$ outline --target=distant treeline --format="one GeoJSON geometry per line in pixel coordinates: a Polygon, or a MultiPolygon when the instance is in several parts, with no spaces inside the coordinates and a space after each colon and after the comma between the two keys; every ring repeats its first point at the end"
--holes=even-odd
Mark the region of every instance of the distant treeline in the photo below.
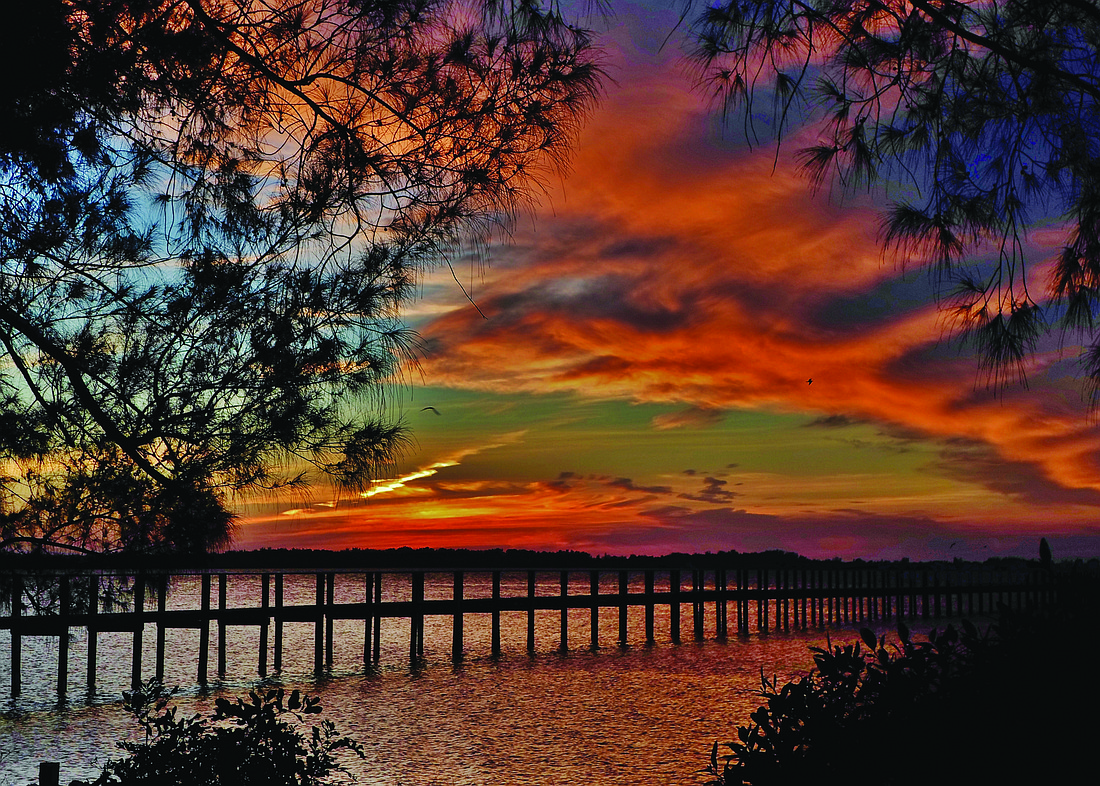
{"type": "MultiPolygon", "coordinates": [[[[25,554],[0,554],[0,568],[19,569],[166,569],[170,570],[205,569],[279,569],[287,571],[323,569],[427,569],[431,570],[616,569],[673,568],[689,569],[730,568],[798,568],[824,565],[860,568],[901,568],[905,567],[971,569],[1002,571],[1025,570],[1036,565],[1039,561],[1013,557],[994,557],[979,563],[961,560],[912,562],[907,558],[899,561],[814,560],[789,551],[774,550],[746,553],[727,551],[688,554],[677,552],[661,556],[597,556],[581,551],[538,551],[522,549],[401,548],[390,549],[357,549],[333,550],[270,548],[242,551],[228,551],[203,555],[163,553],[151,554],[63,555],[39,553],[25,554]]],[[[1087,565],[1096,570],[1100,563],[1094,558],[1087,565]]]]}

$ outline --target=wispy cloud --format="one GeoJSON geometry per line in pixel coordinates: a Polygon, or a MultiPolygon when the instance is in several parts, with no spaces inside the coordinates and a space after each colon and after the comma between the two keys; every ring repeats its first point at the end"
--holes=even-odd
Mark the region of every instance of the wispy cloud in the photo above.
{"type": "MultiPolygon", "coordinates": [[[[507,433],[499,436],[492,442],[460,449],[441,459],[397,477],[373,480],[369,488],[357,494],[359,500],[364,501],[383,495],[416,496],[433,493],[433,489],[419,487],[413,484],[436,476],[441,470],[460,465],[466,458],[520,441],[526,432],[521,430],[507,433]]],[[[311,507],[289,509],[281,512],[282,516],[300,516],[318,513],[318,507],[326,507],[330,513],[339,506],[344,510],[356,503],[349,500],[318,503],[311,507]]],[[[484,490],[485,484],[467,485],[467,490],[484,490]]],[[[445,485],[441,486],[447,490],[455,490],[462,485],[445,485]]]]}
{"type": "Polygon", "coordinates": [[[652,426],[659,430],[664,430],[678,428],[706,428],[722,421],[724,416],[720,410],[703,407],[691,407],[675,412],[655,416],[651,421],[652,426]]]}

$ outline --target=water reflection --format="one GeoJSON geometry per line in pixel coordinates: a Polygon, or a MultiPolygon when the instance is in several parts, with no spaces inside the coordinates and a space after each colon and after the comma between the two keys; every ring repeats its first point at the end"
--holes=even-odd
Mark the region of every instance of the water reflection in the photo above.
{"type": "MultiPolygon", "coordinates": [[[[321,695],[326,717],[363,744],[368,757],[356,766],[356,776],[367,786],[479,786],[504,782],[519,786],[699,783],[714,739],[724,740],[757,704],[761,669],[786,679],[813,665],[808,647],[825,643],[823,631],[799,631],[718,642],[691,642],[690,614],[681,615],[684,644],[644,644],[644,609],[630,609],[628,648],[617,647],[617,613],[600,614],[601,649],[556,652],[560,621],[557,611],[536,614],[537,653],[526,654],[526,613],[503,613],[500,658],[487,657],[492,630],[489,615],[468,615],[465,621],[466,658],[457,665],[450,663],[450,618],[427,618],[424,663],[417,669],[408,668],[408,621],[383,625],[382,667],[362,669],[363,623],[336,620],[333,670],[321,682],[312,678],[312,624],[286,624],[283,672],[266,682],[321,695]]],[[[130,678],[129,634],[100,634],[97,691],[90,697],[78,687],[84,684],[81,632],[70,656],[70,696],[60,707],[55,695],[56,640],[25,639],[23,694],[8,705],[0,726],[0,783],[22,784],[34,779],[40,759],[62,761],[61,782],[93,776],[105,757],[116,755],[114,741],[137,732],[118,701],[130,678]]],[[[256,628],[229,628],[227,635],[227,671],[202,691],[194,684],[198,631],[169,630],[166,683],[184,686],[177,702],[184,712],[206,712],[217,695],[236,695],[256,684],[256,628]]],[[[589,611],[570,612],[571,640],[576,647],[589,641],[589,611]]],[[[311,602],[309,576],[289,588],[287,602],[311,602]]],[[[668,614],[658,609],[657,629],[667,642],[668,614]]],[[[350,579],[336,590],[350,598],[362,590],[350,579]]],[[[143,637],[147,663],[152,663],[152,628],[143,637]]],[[[467,585],[467,598],[482,590],[467,585]]],[[[172,602],[187,603],[186,591],[172,602]]],[[[833,630],[833,637],[856,636],[833,630]]],[[[3,662],[0,680],[9,679],[3,662]]]]}

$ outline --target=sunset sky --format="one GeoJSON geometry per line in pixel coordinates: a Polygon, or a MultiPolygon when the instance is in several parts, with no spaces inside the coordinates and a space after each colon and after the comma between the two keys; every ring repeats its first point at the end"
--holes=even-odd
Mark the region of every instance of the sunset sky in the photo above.
{"type": "MultiPolygon", "coordinates": [[[[446,269],[429,273],[407,318],[425,339],[425,356],[391,401],[413,430],[414,442],[394,473],[360,498],[318,485],[310,498],[264,500],[245,506],[236,547],[384,548],[403,545],[567,549],[616,554],[785,548],[811,557],[944,559],[1036,554],[1038,538],[1046,535],[1057,557],[1100,555],[1100,430],[1083,401],[1077,371],[1078,344],[1052,337],[1027,369],[1028,386],[1013,385],[998,395],[988,388],[974,354],[953,339],[926,271],[902,271],[879,250],[879,213],[887,196],[811,193],[793,163],[800,138],[748,148],[738,130],[722,131],[684,64],[676,36],[662,48],[678,14],[619,2],[600,36],[610,77],[604,99],[581,135],[571,175],[548,184],[548,194],[487,261],[456,260],[455,271],[486,317],[471,306],[446,269]]],[[[1063,241],[1056,221],[1032,233],[1033,292],[1043,292],[1043,262],[1063,241]]]]}

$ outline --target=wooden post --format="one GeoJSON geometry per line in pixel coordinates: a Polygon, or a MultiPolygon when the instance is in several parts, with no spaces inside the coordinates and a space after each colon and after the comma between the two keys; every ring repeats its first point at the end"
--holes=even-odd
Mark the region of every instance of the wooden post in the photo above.
{"type": "Polygon", "coordinates": [[[871,576],[871,590],[872,596],[871,607],[874,612],[872,618],[876,620],[886,619],[887,615],[886,608],[886,574],[883,574],[880,568],[878,572],[873,569],[867,573],[871,576]]]}
{"type": "Polygon", "coordinates": [[[789,624],[790,606],[789,597],[791,574],[787,568],[777,569],[776,588],[776,630],[789,631],[789,624]]]}
{"type": "Polygon", "coordinates": [[[283,631],[283,617],[282,613],[284,594],[284,573],[278,573],[275,577],[275,625],[274,638],[273,667],[276,672],[280,672],[282,667],[283,631]]]}
{"type": "Polygon", "coordinates": [[[817,621],[816,607],[817,603],[815,595],[815,571],[811,568],[804,572],[803,585],[803,592],[808,608],[804,608],[803,613],[803,617],[804,625],[810,627],[816,627],[817,621]]]}
{"type": "Polygon", "coordinates": [[[819,628],[824,628],[830,624],[832,611],[830,571],[824,568],[817,570],[818,617],[817,622],[819,628]]]}
{"type": "Polygon", "coordinates": [[[366,606],[366,610],[364,614],[364,628],[363,661],[364,667],[370,666],[372,661],[371,654],[373,614],[372,604],[374,592],[374,572],[366,572],[364,575],[364,602],[366,606]]]}
{"type": "Polygon", "coordinates": [[[845,612],[844,605],[844,575],[842,569],[833,569],[832,574],[831,593],[834,597],[834,615],[830,623],[838,626],[843,624],[845,612]]]}
{"type": "Polygon", "coordinates": [[[144,578],[140,575],[135,578],[133,593],[134,597],[134,611],[135,625],[133,633],[131,687],[135,690],[141,687],[143,631],[144,627],[144,606],[145,584],[144,578]]]}
{"type": "Polygon", "coordinates": [[[60,772],[60,762],[55,762],[44,761],[39,763],[39,769],[38,782],[39,786],[59,786],[60,772]]]}
{"type": "Polygon", "coordinates": [[[819,628],[824,628],[830,625],[832,621],[832,609],[833,605],[832,596],[832,588],[831,571],[826,568],[823,568],[818,571],[819,608],[818,613],[818,622],[819,628]]]}
{"type": "Polygon", "coordinates": [[[918,603],[917,602],[918,594],[917,575],[915,570],[908,570],[906,574],[908,585],[909,619],[916,619],[919,613],[918,603]]]}
{"type": "Polygon", "coordinates": [[[761,583],[762,597],[761,595],[762,607],[762,622],[761,632],[768,632],[770,628],[771,594],[771,587],[770,570],[765,567],[762,572],[762,576],[758,576],[761,583]]]}
{"type": "Polygon", "coordinates": [[[599,648],[599,570],[590,570],[590,601],[591,605],[590,614],[590,649],[595,650],[599,648]]]}
{"type": "Polygon", "coordinates": [[[727,576],[725,568],[715,568],[715,581],[716,599],[715,606],[716,628],[716,637],[720,640],[725,640],[727,636],[727,576]]]}
{"type": "Polygon", "coordinates": [[[333,665],[334,625],[334,621],[332,609],[334,605],[334,595],[335,573],[329,572],[326,578],[327,587],[326,592],[326,634],[325,657],[326,668],[331,669],[333,665]]]}
{"type": "Polygon", "coordinates": [[[423,607],[425,588],[425,572],[417,571],[412,574],[412,586],[413,618],[411,622],[410,649],[411,660],[418,661],[424,657],[424,616],[423,607]]]}
{"type": "Polygon", "coordinates": [[[793,624],[797,629],[798,621],[798,614],[796,588],[797,588],[797,571],[793,569],[784,569],[784,583],[785,587],[784,598],[784,630],[789,632],[792,616],[793,618],[793,624]]]}
{"type": "Polygon", "coordinates": [[[858,607],[859,593],[857,584],[858,582],[858,571],[852,570],[844,571],[845,579],[844,585],[847,596],[845,600],[845,623],[856,623],[858,620],[858,607]]]}
{"type": "Polygon", "coordinates": [[[165,639],[166,631],[164,623],[164,614],[166,610],[167,585],[170,578],[166,575],[158,579],[157,594],[157,609],[158,613],[157,622],[156,661],[156,678],[159,682],[163,682],[164,676],[166,643],[165,639]]]}
{"type": "Polygon", "coordinates": [[[768,602],[765,608],[765,620],[766,626],[769,630],[771,625],[771,611],[774,603],[774,621],[776,631],[782,630],[782,604],[781,591],[783,571],[781,569],[777,569],[774,581],[774,592],[772,586],[772,581],[769,570],[765,570],[765,587],[768,594],[768,602]]]}
{"type": "Polygon", "coordinates": [[[23,577],[17,574],[12,577],[10,634],[11,646],[10,660],[11,676],[11,694],[13,698],[21,693],[21,626],[23,587],[23,577]]]}
{"type": "Polygon", "coordinates": [[[761,569],[758,567],[756,573],[757,604],[756,611],[757,633],[763,632],[763,578],[761,569]]]}
{"type": "Polygon", "coordinates": [[[199,648],[197,668],[197,680],[200,685],[206,685],[208,674],[209,637],[209,619],[211,582],[209,573],[204,573],[201,578],[200,601],[201,618],[199,648]]]}
{"type": "MultiPolygon", "coordinates": [[[[809,624],[812,628],[817,626],[817,602],[815,590],[816,584],[815,579],[816,573],[812,568],[808,572],[808,582],[804,578],[804,594],[808,597],[809,603],[809,624]]],[[[806,615],[804,610],[804,620],[806,615]]]]}
{"type": "Polygon", "coordinates": [[[416,572],[410,573],[410,597],[412,604],[412,610],[410,614],[409,655],[410,663],[416,663],[418,648],[417,639],[417,631],[416,618],[418,610],[416,588],[416,572]]]}
{"type": "Polygon", "coordinates": [[[824,568],[818,571],[818,589],[819,595],[818,624],[819,628],[827,627],[832,622],[831,571],[824,568]]]}
{"type": "Polygon", "coordinates": [[[781,594],[782,602],[782,628],[784,632],[789,632],[790,628],[790,621],[792,610],[792,589],[794,585],[794,572],[790,569],[784,568],[780,571],[782,578],[782,590],[781,594]]]}
{"type": "Polygon", "coordinates": [[[620,647],[626,647],[628,639],[627,623],[628,619],[628,593],[629,589],[628,580],[628,572],[620,569],[619,574],[619,622],[618,641],[620,647]]]}
{"type": "Polygon", "coordinates": [[[901,620],[900,613],[902,610],[898,603],[899,597],[899,591],[896,584],[898,574],[897,571],[889,569],[883,569],[884,603],[887,618],[891,618],[897,620],[901,620]]]}
{"type": "Polygon", "coordinates": [[[928,618],[930,612],[929,593],[929,578],[928,571],[924,570],[922,573],[922,603],[921,614],[922,618],[928,618]]]}
{"type": "Polygon", "coordinates": [[[670,635],[673,643],[679,644],[681,640],[680,628],[681,574],[679,570],[670,570],[670,635]]]}
{"type": "Polygon", "coordinates": [[[314,638],[314,671],[317,675],[323,672],[324,617],[325,573],[316,573],[315,578],[314,638]]]}
{"type": "MultiPolygon", "coordinates": [[[[452,661],[462,660],[464,644],[463,642],[464,636],[463,626],[464,620],[461,606],[464,595],[464,573],[456,570],[453,575],[453,600],[455,605],[452,620],[452,661]]],[[[496,654],[496,647],[493,652],[496,654]]]]}
{"type": "Polygon", "coordinates": [[[704,611],[702,598],[702,594],[705,584],[705,574],[702,570],[696,569],[692,569],[692,593],[693,607],[692,611],[693,621],[693,636],[695,641],[702,641],[704,638],[704,611]]]}
{"type": "Polygon", "coordinates": [[[775,608],[775,631],[781,631],[783,627],[783,622],[782,618],[783,612],[783,605],[782,601],[784,572],[781,568],[776,571],[775,582],[774,602],[775,608]]]}
{"type": "Polygon", "coordinates": [[[564,652],[568,649],[568,603],[567,605],[569,572],[567,571],[561,571],[560,576],[560,594],[562,602],[560,625],[560,650],[564,652]]]}
{"type": "Polygon", "coordinates": [[[265,572],[261,576],[261,607],[264,611],[263,620],[260,627],[258,674],[262,678],[267,677],[268,651],[268,637],[270,621],[269,611],[270,607],[270,574],[265,572]]]}
{"type": "Polygon", "coordinates": [[[226,669],[226,649],[227,643],[225,613],[227,606],[227,577],[226,573],[219,573],[218,578],[218,640],[217,663],[217,672],[219,676],[224,676],[226,669]]]}
{"type": "Polygon", "coordinates": [[[878,605],[880,595],[878,585],[879,575],[876,571],[868,570],[866,575],[869,587],[869,619],[873,621],[881,617],[880,609],[878,605]]]}
{"type": "Polygon", "coordinates": [[[379,572],[375,574],[374,597],[374,607],[375,611],[373,637],[373,662],[377,664],[380,660],[381,613],[382,589],[383,573],[379,572]]]}
{"type": "Polygon", "coordinates": [[[749,574],[748,569],[742,568],[738,570],[738,583],[741,596],[739,602],[739,608],[738,615],[741,635],[748,636],[750,632],[751,602],[749,598],[749,591],[750,583],[749,574]]]}
{"type": "Polygon", "coordinates": [[[495,570],[492,574],[492,586],[493,608],[491,618],[491,652],[493,656],[499,656],[501,649],[501,612],[500,608],[501,588],[501,570],[495,570]]]}
{"type": "Polygon", "coordinates": [[[99,585],[97,576],[93,574],[88,577],[89,586],[88,593],[88,610],[89,619],[88,626],[87,687],[89,694],[94,694],[96,681],[97,651],[98,632],[96,622],[96,616],[98,612],[99,601],[98,590],[99,585]]]}
{"type": "Polygon", "coordinates": [[[645,634],[647,644],[653,644],[655,640],[655,599],[654,595],[655,579],[655,572],[651,568],[644,571],[644,584],[645,634]]]}
{"type": "Polygon", "coordinates": [[[536,571],[532,570],[528,570],[527,575],[527,596],[529,604],[527,610],[527,652],[534,653],[536,645],[535,638],[535,619],[536,575],[536,571]]]}
{"type": "Polygon", "coordinates": [[[806,625],[806,569],[801,570],[801,576],[796,568],[793,573],[796,593],[794,600],[794,625],[798,628],[804,629],[806,625]]]}
{"type": "Polygon", "coordinates": [[[853,597],[851,589],[851,572],[842,569],[838,571],[839,579],[838,586],[842,589],[839,597],[842,613],[841,617],[844,624],[848,624],[851,620],[851,609],[850,608],[853,597]]]}
{"type": "Polygon", "coordinates": [[[799,601],[802,594],[799,582],[799,573],[797,569],[791,569],[789,573],[790,580],[790,584],[788,596],[791,606],[792,620],[792,625],[797,629],[799,626],[799,601]]]}
{"type": "Polygon", "coordinates": [[[58,654],[58,689],[59,698],[67,695],[68,665],[69,645],[70,641],[69,624],[70,607],[71,603],[70,580],[67,575],[61,575],[60,580],[60,620],[62,627],[59,633],[58,654]]]}

